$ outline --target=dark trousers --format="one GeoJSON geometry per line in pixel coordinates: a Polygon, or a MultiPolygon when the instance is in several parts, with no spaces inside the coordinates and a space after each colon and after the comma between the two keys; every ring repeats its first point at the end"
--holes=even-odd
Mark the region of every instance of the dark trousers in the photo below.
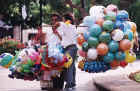
{"type": "Polygon", "coordinates": [[[58,77],[54,79],[53,80],[54,88],[61,88],[62,89],[64,85],[64,81],[66,81],[66,87],[71,88],[69,87],[74,87],[72,86],[76,84],[76,82],[75,78],[76,74],[75,61],[77,54],[78,47],[77,49],[76,45],[72,45],[67,47],[66,47],[64,51],[66,52],[64,53],[69,53],[73,59],[73,62],[71,66],[67,69],[65,69],[61,72],[60,77],[58,77]]]}

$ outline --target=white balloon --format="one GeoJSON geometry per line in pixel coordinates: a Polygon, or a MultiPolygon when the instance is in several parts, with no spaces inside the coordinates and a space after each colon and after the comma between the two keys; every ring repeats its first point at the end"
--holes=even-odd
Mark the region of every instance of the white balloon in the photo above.
{"type": "Polygon", "coordinates": [[[89,12],[90,16],[94,17],[97,21],[99,18],[103,18],[105,15],[104,16],[104,11],[105,7],[103,6],[94,6],[90,8],[89,12]]]}
{"type": "Polygon", "coordinates": [[[88,59],[95,60],[97,58],[98,54],[96,49],[94,48],[90,48],[88,51],[87,55],[88,59]]]}
{"type": "Polygon", "coordinates": [[[119,41],[123,39],[124,35],[123,31],[119,30],[121,29],[117,29],[113,31],[112,34],[112,39],[116,41],[119,41]]]}

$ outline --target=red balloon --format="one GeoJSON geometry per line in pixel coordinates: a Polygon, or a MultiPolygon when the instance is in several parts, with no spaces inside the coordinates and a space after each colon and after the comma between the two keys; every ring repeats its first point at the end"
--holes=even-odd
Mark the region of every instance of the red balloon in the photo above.
{"type": "Polygon", "coordinates": [[[127,39],[123,39],[125,40],[121,40],[120,43],[120,49],[124,51],[129,50],[131,47],[131,41],[127,39]]]}
{"type": "Polygon", "coordinates": [[[81,50],[78,51],[78,52],[80,56],[85,57],[87,56],[87,53],[81,50]]]}
{"type": "Polygon", "coordinates": [[[79,35],[77,39],[77,42],[81,47],[82,45],[85,41],[83,34],[82,34],[80,35],[79,35]]]}
{"type": "Polygon", "coordinates": [[[125,61],[121,61],[120,64],[121,67],[125,67],[129,64],[125,61]]]}
{"type": "Polygon", "coordinates": [[[97,47],[98,54],[102,56],[107,54],[108,52],[108,46],[104,43],[100,43],[97,47]]]}
{"type": "Polygon", "coordinates": [[[119,65],[120,67],[120,62],[115,60],[111,62],[110,65],[112,69],[116,69],[119,65]]]}

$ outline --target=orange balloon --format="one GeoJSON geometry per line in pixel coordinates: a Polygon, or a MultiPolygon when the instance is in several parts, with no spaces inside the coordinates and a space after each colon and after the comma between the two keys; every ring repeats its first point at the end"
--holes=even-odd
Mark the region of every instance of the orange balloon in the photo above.
{"type": "Polygon", "coordinates": [[[110,65],[112,69],[116,69],[119,65],[120,67],[120,62],[115,60],[111,62],[110,65]]]}
{"type": "Polygon", "coordinates": [[[134,34],[137,30],[137,27],[135,23],[133,22],[129,22],[129,23],[131,27],[131,30],[134,34]]]}
{"type": "Polygon", "coordinates": [[[78,65],[78,69],[79,67],[82,71],[84,68],[84,66],[85,60],[81,60],[78,65]]]}
{"type": "Polygon", "coordinates": [[[129,50],[131,47],[131,41],[127,39],[123,39],[125,40],[121,40],[120,43],[120,49],[124,51],[129,50]]]}
{"type": "Polygon", "coordinates": [[[107,54],[108,52],[108,46],[104,43],[100,43],[97,47],[98,54],[102,56],[107,54]]]}
{"type": "Polygon", "coordinates": [[[101,26],[102,27],[104,20],[105,19],[101,18],[97,20],[96,23],[97,24],[101,26]]]}
{"type": "Polygon", "coordinates": [[[85,41],[83,34],[82,34],[80,35],[79,35],[77,39],[77,42],[81,47],[82,45],[85,41]]]}

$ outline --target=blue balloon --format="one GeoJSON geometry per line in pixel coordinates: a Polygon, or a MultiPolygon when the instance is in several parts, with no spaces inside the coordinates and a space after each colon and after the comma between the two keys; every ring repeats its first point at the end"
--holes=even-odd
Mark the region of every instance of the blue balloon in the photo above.
{"type": "Polygon", "coordinates": [[[118,28],[123,29],[124,28],[123,23],[122,21],[118,20],[117,20],[114,25],[114,28],[117,29],[118,28]]]}
{"type": "Polygon", "coordinates": [[[90,33],[88,32],[86,32],[82,35],[84,35],[84,39],[87,40],[88,40],[88,39],[90,35],[90,33]]]}
{"type": "Polygon", "coordinates": [[[85,62],[84,67],[84,71],[88,71],[88,69],[89,63],[87,62],[85,62]]]}
{"type": "Polygon", "coordinates": [[[125,54],[125,53],[120,51],[116,53],[115,54],[115,58],[117,61],[121,61],[125,60],[126,55],[125,54]]]}
{"type": "Polygon", "coordinates": [[[123,32],[125,32],[128,30],[131,30],[131,28],[130,24],[126,21],[127,22],[123,22],[123,27],[124,25],[123,32]]]}
{"type": "Polygon", "coordinates": [[[109,46],[109,50],[110,52],[114,52],[118,51],[119,45],[117,41],[112,41],[110,42],[108,48],[109,46]]]}
{"type": "Polygon", "coordinates": [[[125,38],[126,38],[131,41],[133,40],[133,32],[130,30],[126,30],[128,31],[124,32],[125,38]]]}
{"type": "Polygon", "coordinates": [[[83,23],[83,24],[89,27],[93,26],[95,23],[95,19],[91,16],[86,16],[85,18],[84,16],[83,23]]]}
{"type": "Polygon", "coordinates": [[[103,59],[105,63],[109,63],[113,61],[114,59],[114,54],[109,52],[110,53],[106,53],[108,54],[104,56],[103,59]]]}
{"type": "Polygon", "coordinates": [[[129,19],[129,15],[127,11],[123,10],[121,11],[119,11],[116,17],[116,19],[121,21],[125,21],[129,19]]]}
{"type": "Polygon", "coordinates": [[[101,27],[97,24],[95,24],[89,28],[89,30],[90,36],[94,37],[98,37],[101,33],[102,31],[101,27]]]}

